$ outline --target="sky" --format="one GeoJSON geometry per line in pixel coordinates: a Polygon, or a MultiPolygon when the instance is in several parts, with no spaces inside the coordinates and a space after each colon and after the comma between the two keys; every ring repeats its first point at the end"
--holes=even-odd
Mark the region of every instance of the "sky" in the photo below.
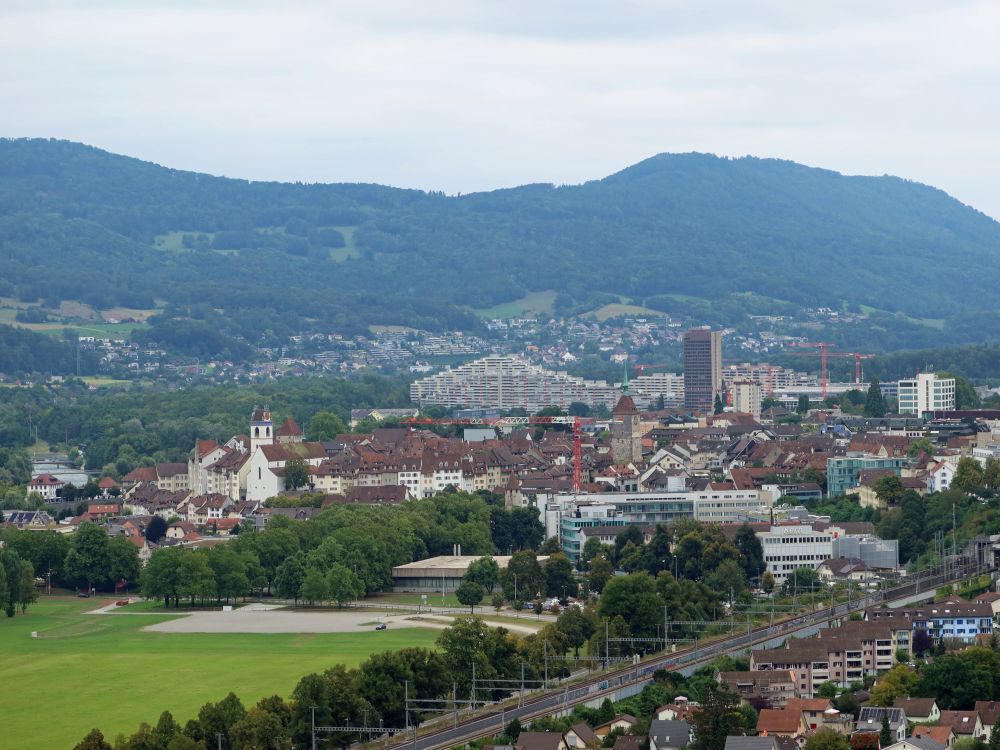
{"type": "Polygon", "coordinates": [[[938,187],[994,217],[1000,217],[1000,53],[1000,3],[959,0],[716,1],[466,0],[279,0],[175,0],[0,0],[0,136],[66,138],[173,167],[243,178],[319,182],[375,182],[454,194],[538,182],[565,184],[600,178],[657,153],[694,151],[782,158],[853,174],[894,174],[938,187]]]}

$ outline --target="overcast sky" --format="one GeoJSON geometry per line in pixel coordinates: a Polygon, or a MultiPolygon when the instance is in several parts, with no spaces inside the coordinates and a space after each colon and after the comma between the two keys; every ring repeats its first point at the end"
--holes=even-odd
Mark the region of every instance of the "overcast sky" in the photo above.
{"type": "Polygon", "coordinates": [[[201,2],[0,0],[0,135],[62,137],[179,168],[257,179],[375,182],[455,193],[535,182],[573,183],[604,176],[658,152],[700,151],[780,157],[854,174],[895,174],[937,186],[992,215],[1000,218],[1000,2],[890,0],[696,1],[481,0],[201,2]]]}

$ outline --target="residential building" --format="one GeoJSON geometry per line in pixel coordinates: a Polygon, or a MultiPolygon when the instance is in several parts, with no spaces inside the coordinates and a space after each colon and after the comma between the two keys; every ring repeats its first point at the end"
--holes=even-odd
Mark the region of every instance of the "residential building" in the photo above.
{"type": "Polygon", "coordinates": [[[601,741],[587,723],[580,722],[571,726],[564,734],[564,739],[568,747],[574,750],[583,750],[587,748],[593,749],[601,746],[601,741]]]}
{"type": "Polygon", "coordinates": [[[604,381],[588,381],[560,372],[546,370],[522,357],[510,355],[484,357],[415,381],[410,386],[410,400],[423,406],[432,404],[445,406],[488,407],[503,409],[521,408],[534,412],[549,406],[559,406],[565,409],[573,402],[582,402],[594,407],[601,405],[612,409],[621,395],[617,387],[604,381]]]}
{"type": "Polygon", "coordinates": [[[934,698],[927,698],[900,696],[895,699],[893,707],[903,709],[908,721],[917,724],[934,724],[939,720],[940,711],[934,698]]]}
{"type": "Polygon", "coordinates": [[[915,378],[898,381],[898,410],[900,414],[913,414],[921,416],[928,412],[951,411],[956,408],[956,378],[940,378],[934,373],[919,373],[915,378]]]}
{"type": "Polygon", "coordinates": [[[945,748],[951,748],[954,744],[956,737],[954,731],[949,726],[939,726],[917,725],[914,730],[913,734],[913,738],[919,739],[926,738],[935,742],[939,745],[945,748]]]}
{"type": "Polygon", "coordinates": [[[728,687],[745,701],[765,700],[771,708],[784,708],[789,701],[797,696],[795,675],[791,670],[777,670],[722,672],[718,674],[718,681],[728,687]]]}
{"type": "Polygon", "coordinates": [[[987,603],[969,602],[954,603],[953,602],[931,603],[919,607],[873,608],[865,611],[865,621],[882,621],[896,618],[910,621],[912,630],[924,630],[935,640],[955,640],[968,643],[976,640],[977,636],[983,635],[990,636],[993,632],[993,613],[991,605],[987,603]]]}
{"type": "Polygon", "coordinates": [[[747,381],[736,381],[729,387],[732,398],[732,404],[734,412],[750,414],[758,421],[761,417],[761,412],[763,396],[763,389],[758,383],[747,381]]]}
{"type": "Polygon", "coordinates": [[[758,735],[793,738],[802,736],[806,733],[807,729],[802,712],[788,709],[763,709],[759,710],[756,728],[758,735]]]}
{"type": "Polygon", "coordinates": [[[984,741],[989,737],[977,710],[968,711],[954,710],[942,710],[938,722],[940,726],[950,727],[957,739],[968,738],[984,741]]]}
{"type": "Polygon", "coordinates": [[[684,407],[693,411],[708,413],[713,411],[716,398],[720,393],[723,384],[722,375],[722,331],[713,331],[708,328],[698,328],[686,332],[683,337],[684,393],[684,407]]]}
{"type": "Polygon", "coordinates": [[[925,736],[921,737],[912,736],[901,741],[896,742],[886,746],[883,750],[944,750],[944,746],[929,737],[925,736]]]}
{"type": "Polygon", "coordinates": [[[37,493],[47,502],[52,502],[57,500],[62,489],[66,483],[51,474],[44,473],[32,478],[27,485],[28,494],[37,493]]]}
{"type": "Polygon", "coordinates": [[[679,750],[688,746],[693,742],[694,734],[692,725],[684,720],[665,720],[653,719],[650,724],[649,731],[649,743],[650,750],[679,750]]]}

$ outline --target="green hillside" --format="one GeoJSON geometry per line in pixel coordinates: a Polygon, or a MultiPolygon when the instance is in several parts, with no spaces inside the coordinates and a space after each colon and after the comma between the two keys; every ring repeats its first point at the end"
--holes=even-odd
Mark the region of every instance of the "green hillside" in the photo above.
{"type": "Polygon", "coordinates": [[[266,333],[277,338],[313,325],[360,333],[369,325],[401,324],[431,329],[477,327],[475,311],[494,308],[552,289],[556,314],[582,312],[629,299],[669,312],[689,296],[706,300],[770,300],[784,311],[801,306],[872,307],[921,319],[976,317],[999,306],[992,297],[1000,278],[1000,223],[933,188],[894,177],[850,177],[785,161],[692,154],[661,154],[603,179],[574,186],[533,185],[456,197],[364,184],[298,184],[251,182],[173,170],[67,141],[0,140],[0,295],[27,301],[81,300],[99,309],[117,306],[144,309],[166,299],[167,312],[152,319],[145,336],[229,336],[210,346],[230,352],[266,333]]]}

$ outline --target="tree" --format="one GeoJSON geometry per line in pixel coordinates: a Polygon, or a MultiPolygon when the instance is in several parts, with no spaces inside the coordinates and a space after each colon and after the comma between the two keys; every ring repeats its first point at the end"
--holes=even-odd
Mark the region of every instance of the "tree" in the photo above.
{"type": "Polygon", "coordinates": [[[775,579],[772,573],[768,570],[766,570],[763,575],[761,581],[761,587],[765,593],[770,594],[774,589],[775,583],[775,579]]]}
{"type": "Polygon", "coordinates": [[[644,571],[621,577],[615,577],[605,585],[600,602],[599,609],[600,617],[610,619],[620,616],[627,624],[633,637],[656,637],[657,627],[663,623],[663,613],[657,593],[655,581],[644,571]]]}
{"type": "Polygon", "coordinates": [[[280,597],[285,599],[292,598],[294,603],[297,603],[305,574],[305,556],[300,552],[286,559],[277,569],[274,582],[275,593],[280,597]]]}
{"type": "Polygon", "coordinates": [[[991,731],[989,740],[987,744],[989,749],[990,750],[1000,750],[1000,731],[991,731]]]}
{"type": "Polygon", "coordinates": [[[882,712],[881,729],[880,728],[879,739],[880,747],[886,748],[893,743],[893,736],[891,730],[888,716],[889,712],[887,710],[882,712]]]}
{"type": "Polygon", "coordinates": [[[594,557],[590,562],[590,569],[587,577],[587,581],[589,590],[595,593],[601,593],[607,582],[614,574],[614,570],[612,565],[604,554],[594,557]]]}
{"type": "Polygon", "coordinates": [[[807,739],[805,745],[805,750],[850,750],[850,746],[847,737],[829,728],[823,728],[807,739]]]}
{"type": "Polygon", "coordinates": [[[716,415],[724,413],[725,408],[724,403],[720,394],[717,393],[715,397],[714,403],[714,407],[713,411],[716,415]]]}
{"type": "MultiPolygon", "coordinates": [[[[515,716],[506,726],[504,730],[505,735],[511,743],[516,743],[522,730],[522,726],[519,718],[515,716]]],[[[994,750],[994,748],[989,749],[994,750]]]]}
{"type": "Polygon", "coordinates": [[[216,738],[219,734],[223,735],[223,747],[230,748],[237,748],[241,746],[234,744],[231,734],[232,728],[245,717],[247,712],[239,698],[231,691],[227,696],[217,703],[207,703],[199,710],[198,719],[203,737],[208,738],[216,738]]]}
{"type": "Polygon", "coordinates": [[[808,413],[810,406],[810,398],[804,394],[799,396],[797,401],[796,412],[801,415],[804,415],[808,413]]]}
{"type": "Polygon", "coordinates": [[[725,686],[718,685],[713,681],[708,686],[701,696],[701,709],[691,717],[695,732],[695,740],[691,746],[692,750],[724,750],[727,736],[742,734],[744,725],[742,716],[738,710],[740,703],[739,697],[725,686]]]}
{"type": "Polygon", "coordinates": [[[270,712],[254,707],[232,726],[230,733],[230,746],[234,748],[268,748],[277,746],[276,742],[284,737],[284,728],[279,717],[270,712]]]}
{"type": "Polygon", "coordinates": [[[761,575],[765,568],[764,554],[761,543],[752,528],[747,524],[742,524],[736,534],[734,543],[741,556],[739,560],[743,567],[747,580],[751,580],[761,575]]]}
{"type": "Polygon", "coordinates": [[[7,580],[7,576],[5,567],[0,560],[0,606],[8,611],[8,616],[13,616],[6,604],[10,598],[10,589],[7,580]]]}
{"type": "Polygon", "coordinates": [[[286,461],[284,469],[284,479],[286,488],[293,490],[308,484],[309,480],[309,468],[304,459],[297,457],[286,461]]]}
{"type": "Polygon", "coordinates": [[[108,536],[103,529],[90,522],[83,522],[73,537],[64,565],[66,578],[73,584],[86,586],[88,590],[93,587],[107,584],[111,579],[109,573],[111,566],[111,559],[108,536]]]}
{"type": "Polygon", "coordinates": [[[922,451],[931,457],[934,453],[934,445],[928,437],[922,437],[912,441],[907,452],[909,457],[917,457],[922,451]]]}
{"type": "Polygon", "coordinates": [[[124,536],[117,535],[108,539],[108,567],[107,576],[112,585],[117,586],[117,582],[122,582],[127,586],[129,582],[138,582],[140,575],[141,565],[138,554],[138,548],[124,536]]]}
{"type": "Polygon", "coordinates": [[[19,566],[19,581],[17,603],[19,606],[22,614],[24,614],[29,604],[38,600],[38,591],[35,585],[35,576],[32,564],[26,560],[21,560],[19,566]]]}
{"type": "Polygon", "coordinates": [[[549,556],[544,568],[546,594],[550,597],[575,597],[577,593],[577,585],[573,573],[573,566],[566,555],[560,552],[549,556]]]}
{"type": "Polygon", "coordinates": [[[904,664],[896,664],[879,679],[871,691],[871,706],[891,707],[898,696],[909,696],[916,687],[919,681],[919,676],[904,664]]]}
{"type": "Polygon", "coordinates": [[[191,605],[193,606],[197,598],[201,603],[215,595],[216,587],[214,572],[209,564],[207,554],[199,550],[187,551],[180,556],[179,582],[177,592],[180,597],[188,597],[191,605]]]}
{"type": "Polygon", "coordinates": [[[157,543],[165,535],[168,525],[165,519],[158,515],[154,515],[150,520],[145,529],[145,538],[151,543],[157,543]]]}
{"type": "Polygon", "coordinates": [[[491,599],[491,605],[495,610],[498,615],[505,602],[505,600],[502,593],[494,593],[491,599]]]}
{"type": "Polygon", "coordinates": [[[483,587],[479,584],[473,581],[466,581],[462,582],[456,591],[456,597],[460,603],[470,607],[470,613],[474,613],[474,607],[481,602],[485,594],[483,587]]]}
{"type": "Polygon", "coordinates": [[[74,747],[74,750],[113,750],[112,746],[105,740],[102,732],[95,728],[88,733],[81,742],[74,747]]]}
{"type": "Polygon", "coordinates": [[[922,657],[928,653],[933,645],[933,640],[927,630],[922,628],[917,628],[913,634],[912,651],[917,657],[922,657]]]}
{"type": "Polygon", "coordinates": [[[785,595],[797,594],[803,592],[816,591],[822,587],[822,583],[816,570],[811,567],[796,567],[786,578],[782,588],[782,593],[785,595]]]}
{"type": "Polygon", "coordinates": [[[817,691],[817,696],[821,698],[834,699],[837,695],[838,689],[836,683],[828,680],[820,685],[817,691]]]}
{"type": "Polygon", "coordinates": [[[340,417],[330,412],[323,411],[315,413],[306,425],[306,440],[312,442],[332,441],[336,436],[347,432],[346,426],[340,417]]]}
{"type": "Polygon", "coordinates": [[[587,617],[578,607],[572,606],[566,609],[559,617],[554,627],[565,635],[568,645],[574,649],[575,656],[579,656],[579,650],[595,632],[596,626],[593,617],[587,617]]]}
{"type": "Polygon", "coordinates": [[[864,412],[865,416],[872,417],[881,417],[885,416],[887,409],[878,378],[874,376],[871,381],[865,401],[864,412]]]}
{"type": "Polygon", "coordinates": [[[992,490],[1000,489],[1000,461],[992,457],[988,457],[985,462],[983,473],[983,482],[985,486],[992,490]]]}
{"type": "Polygon", "coordinates": [[[545,587],[545,577],[534,553],[529,551],[518,551],[513,554],[506,568],[501,575],[501,583],[505,597],[512,601],[519,598],[523,601],[530,599],[539,593],[545,587]]]}
{"type": "Polygon", "coordinates": [[[899,504],[905,490],[901,480],[898,476],[893,475],[889,475],[880,478],[875,482],[874,487],[877,496],[880,502],[889,508],[899,504]]]}
{"type": "Polygon", "coordinates": [[[499,566],[491,556],[485,556],[471,562],[464,576],[464,580],[473,582],[478,584],[488,593],[492,593],[499,580],[500,574],[500,570],[499,566]]]}
{"type": "Polygon", "coordinates": [[[365,585],[352,570],[342,563],[334,563],[326,574],[327,592],[329,597],[338,603],[339,608],[348,602],[361,598],[365,595],[365,585]]]}
{"type": "Polygon", "coordinates": [[[156,726],[153,731],[160,746],[165,748],[173,738],[181,733],[181,728],[169,711],[163,711],[160,716],[156,726]]]}
{"type": "Polygon", "coordinates": [[[300,589],[300,597],[311,605],[325,600],[328,596],[328,592],[327,579],[323,572],[315,568],[309,568],[304,575],[300,589]]]}
{"type": "Polygon", "coordinates": [[[982,465],[976,459],[969,456],[963,456],[959,460],[951,487],[970,494],[974,493],[984,486],[982,465]]]}

